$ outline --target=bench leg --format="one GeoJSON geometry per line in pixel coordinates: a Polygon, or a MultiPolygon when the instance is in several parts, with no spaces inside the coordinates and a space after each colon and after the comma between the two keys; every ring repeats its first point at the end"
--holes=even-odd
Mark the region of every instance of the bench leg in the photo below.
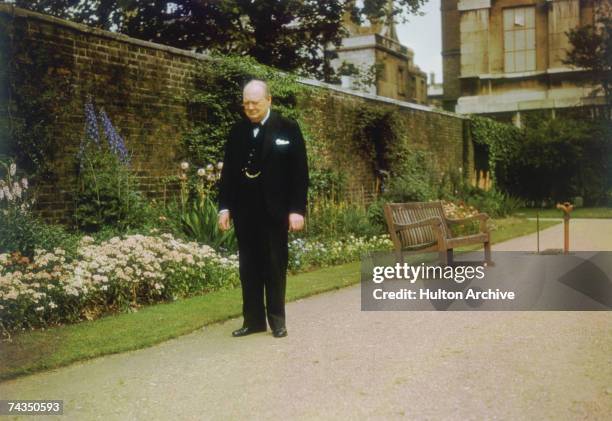
{"type": "Polygon", "coordinates": [[[404,264],[404,255],[402,251],[396,251],[395,253],[396,259],[396,263],[404,264]]]}
{"type": "Polygon", "coordinates": [[[484,244],[484,248],[485,262],[490,263],[491,261],[491,249],[490,242],[485,242],[484,244]]]}
{"type": "Polygon", "coordinates": [[[453,262],[453,249],[446,249],[448,250],[441,251],[439,252],[441,264],[446,266],[452,264],[453,262]]]}

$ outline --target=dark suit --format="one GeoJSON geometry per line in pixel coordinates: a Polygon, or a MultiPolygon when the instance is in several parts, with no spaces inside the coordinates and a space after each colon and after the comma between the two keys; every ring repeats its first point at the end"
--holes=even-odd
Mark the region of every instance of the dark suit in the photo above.
{"type": "Polygon", "coordinates": [[[219,195],[219,209],[228,209],[234,222],[239,248],[240,277],[242,286],[244,326],[255,329],[265,328],[266,315],[272,330],[285,327],[285,312],[284,307],[288,256],[287,243],[288,217],[289,213],[305,214],[307,201],[308,173],[306,151],[303,137],[297,123],[272,111],[267,120],[261,128],[257,137],[253,138],[253,127],[247,119],[234,124],[225,147],[224,164],[221,175],[219,195]],[[264,307],[264,291],[266,299],[264,307]]]}

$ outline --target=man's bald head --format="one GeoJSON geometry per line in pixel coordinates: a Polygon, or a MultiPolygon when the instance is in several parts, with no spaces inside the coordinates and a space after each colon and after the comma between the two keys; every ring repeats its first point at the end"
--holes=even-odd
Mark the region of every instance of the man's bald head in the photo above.
{"type": "Polygon", "coordinates": [[[248,82],[243,89],[243,106],[245,114],[250,121],[254,123],[259,123],[264,119],[271,105],[271,98],[270,91],[267,84],[261,80],[254,79],[248,82]]]}
{"type": "Polygon", "coordinates": [[[247,91],[248,90],[251,92],[263,92],[264,97],[270,97],[271,95],[270,89],[265,81],[258,79],[252,79],[244,86],[243,93],[247,91]]]}

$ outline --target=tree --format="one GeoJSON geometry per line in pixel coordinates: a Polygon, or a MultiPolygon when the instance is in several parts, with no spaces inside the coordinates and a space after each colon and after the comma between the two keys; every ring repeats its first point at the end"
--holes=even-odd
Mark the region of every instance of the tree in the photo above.
{"type": "Polygon", "coordinates": [[[596,13],[595,23],[591,25],[586,25],[570,30],[566,34],[572,47],[563,62],[565,64],[587,69],[592,72],[592,79],[600,84],[605,96],[607,106],[612,105],[612,19],[608,12],[612,9],[607,1],[602,3],[596,13]],[[605,14],[602,9],[609,10],[605,14]],[[608,6],[604,7],[606,3],[608,6]]]}
{"type": "Polygon", "coordinates": [[[326,57],[323,52],[328,44],[339,45],[344,34],[343,17],[348,13],[357,23],[367,17],[376,19],[389,14],[396,20],[418,12],[426,0],[365,0],[358,6],[355,0],[332,0],[328,1],[310,0],[160,0],[14,0],[17,6],[109,30],[120,32],[136,38],[200,52],[204,51],[248,55],[256,58],[259,62],[285,70],[321,78],[325,73],[326,57]]]}

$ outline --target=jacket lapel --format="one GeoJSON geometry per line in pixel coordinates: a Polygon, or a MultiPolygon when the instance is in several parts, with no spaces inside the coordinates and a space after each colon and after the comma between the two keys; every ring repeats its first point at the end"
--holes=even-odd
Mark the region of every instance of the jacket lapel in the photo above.
{"type": "Polygon", "coordinates": [[[240,145],[239,150],[240,161],[240,165],[243,165],[249,152],[250,148],[250,142],[252,138],[252,133],[250,123],[245,118],[242,123],[242,126],[239,132],[239,140],[238,145],[240,145]]]}

